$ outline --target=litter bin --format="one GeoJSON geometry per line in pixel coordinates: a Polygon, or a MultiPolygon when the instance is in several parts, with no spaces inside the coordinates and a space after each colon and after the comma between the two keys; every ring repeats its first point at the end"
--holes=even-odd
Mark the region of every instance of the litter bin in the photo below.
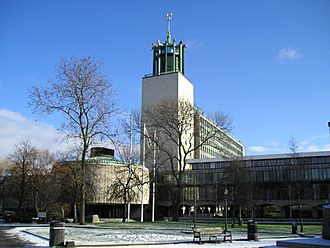
{"type": "Polygon", "coordinates": [[[52,247],[64,247],[65,237],[65,223],[63,222],[51,221],[53,222],[50,222],[49,246],[52,247]]]}
{"type": "Polygon", "coordinates": [[[297,234],[297,224],[296,223],[292,223],[292,234],[297,234]]]}
{"type": "Polygon", "coordinates": [[[250,240],[258,241],[257,230],[257,223],[253,220],[249,220],[247,223],[247,239],[250,240]]]}

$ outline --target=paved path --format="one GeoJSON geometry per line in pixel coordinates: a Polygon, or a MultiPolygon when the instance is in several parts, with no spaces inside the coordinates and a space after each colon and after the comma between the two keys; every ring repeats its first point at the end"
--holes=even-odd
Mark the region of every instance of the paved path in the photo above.
{"type": "Polygon", "coordinates": [[[27,247],[30,245],[24,241],[20,240],[16,235],[8,233],[5,232],[11,228],[6,227],[0,227],[0,247],[3,248],[8,248],[13,247],[20,248],[27,247]]]}

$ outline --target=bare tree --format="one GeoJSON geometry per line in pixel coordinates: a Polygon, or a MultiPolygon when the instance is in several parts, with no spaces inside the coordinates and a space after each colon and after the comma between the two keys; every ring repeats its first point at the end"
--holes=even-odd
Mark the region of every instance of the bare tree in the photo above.
{"type": "Polygon", "coordinates": [[[53,155],[47,150],[37,150],[36,158],[34,162],[31,166],[31,172],[29,176],[30,187],[30,191],[33,204],[36,212],[41,211],[46,211],[51,203],[54,196],[54,193],[50,186],[52,182],[51,181],[50,173],[55,160],[53,155]]]}
{"type": "MultiPolygon", "coordinates": [[[[208,142],[220,132],[221,125],[228,128],[232,125],[229,122],[230,118],[226,119],[227,115],[216,113],[213,122],[220,128],[205,128],[202,133],[198,128],[194,128],[194,121],[196,117],[201,112],[189,102],[181,100],[179,101],[165,101],[148,109],[144,109],[142,113],[142,128],[145,124],[146,128],[141,130],[142,138],[155,145],[158,151],[157,161],[157,173],[165,171],[169,173],[175,186],[172,192],[174,194],[173,201],[173,219],[178,220],[180,210],[180,206],[182,202],[182,195],[184,184],[184,176],[188,166],[187,160],[194,158],[194,152],[198,150],[201,146],[210,144],[208,142]],[[157,135],[153,135],[154,130],[157,135]]],[[[147,153],[154,149],[144,149],[147,157],[147,163],[151,165],[153,156],[147,153]]]]}
{"type": "MultiPolygon", "coordinates": [[[[298,148],[298,144],[294,137],[292,136],[289,141],[288,143],[288,147],[290,151],[293,158],[292,157],[291,165],[295,166],[296,164],[296,159],[298,148]]],[[[291,174],[292,173],[288,173],[288,178],[289,182],[288,187],[289,207],[289,217],[291,220],[292,222],[292,209],[293,199],[292,195],[294,181],[293,183],[293,179],[294,180],[291,174]]],[[[295,171],[295,169],[293,170],[291,168],[291,172],[292,171],[295,171]]],[[[289,169],[288,172],[290,172],[290,171],[289,169]]]]}
{"type": "Polygon", "coordinates": [[[108,189],[109,201],[122,202],[124,203],[123,222],[127,222],[125,221],[130,219],[128,219],[128,207],[130,203],[138,201],[138,199],[141,193],[140,187],[147,182],[146,181],[142,182],[142,168],[139,166],[131,164],[132,165],[125,164],[122,166],[118,166],[116,169],[115,177],[113,181],[108,189]]]}
{"type": "Polygon", "coordinates": [[[9,160],[0,160],[0,206],[2,206],[2,208],[0,208],[0,212],[1,210],[2,212],[9,202],[8,199],[11,194],[12,188],[10,187],[9,186],[11,175],[11,169],[12,165],[9,160]]]}
{"type": "Polygon", "coordinates": [[[120,122],[120,125],[117,137],[115,138],[114,145],[116,149],[119,159],[123,162],[123,166],[116,172],[115,178],[108,190],[109,195],[111,200],[116,200],[121,199],[124,203],[124,208],[123,223],[130,219],[130,206],[131,202],[137,198],[140,194],[139,186],[143,187],[144,184],[148,183],[148,180],[142,180],[141,176],[141,172],[142,168],[138,165],[140,156],[139,147],[139,140],[136,136],[136,131],[137,129],[133,120],[134,112],[129,113],[129,115],[125,115],[120,122]]]}
{"type": "Polygon", "coordinates": [[[15,149],[13,153],[9,155],[9,160],[13,163],[14,167],[13,167],[11,176],[13,181],[14,181],[12,191],[18,202],[17,210],[19,211],[23,208],[23,203],[28,200],[29,186],[29,177],[32,171],[32,167],[35,162],[37,155],[37,149],[33,145],[30,140],[26,139],[15,145],[15,149]]]}
{"type": "Polygon", "coordinates": [[[252,190],[247,169],[243,164],[240,157],[236,157],[231,159],[228,163],[228,167],[224,171],[225,178],[225,182],[227,186],[229,193],[229,199],[232,205],[232,224],[234,228],[235,216],[238,209],[239,217],[239,225],[243,224],[242,223],[242,218],[241,214],[242,208],[247,207],[251,207],[252,204],[251,199],[252,190]]]}
{"type": "Polygon", "coordinates": [[[56,200],[58,207],[62,208],[67,205],[73,206],[73,218],[74,222],[77,222],[78,218],[77,210],[77,206],[79,202],[79,195],[81,195],[80,190],[81,190],[82,176],[79,155],[75,156],[75,151],[71,150],[64,153],[59,154],[56,162],[53,167],[52,172],[52,181],[57,190],[56,200]]]}
{"type": "MultiPolygon", "coordinates": [[[[300,230],[302,234],[303,232],[303,227],[302,206],[302,202],[304,185],[305,177],[304,172],[305,174],[305,169],[303,165],[299,165],[298,160],[298,153],[299,145],[297,140],[293,137],[292,136],[288,143],[288,147],[291,153],[292,158],[291,160],[292,172],[290,176],[289,195],[289,199],[290,203],[292,200],[292,189],[296,190],[296,195],[298,199],[299,214],[300,230]]],[[[290,204],[290,218],[292,215],[291,203],[290,204]]]]}
{"type": "Polygon", "coordinates": [[[30,105],[35,113],[44,114],[48,115],[57,112],[61,113],[64,118],[61,126],[61,130],[66,133],[68,138],[72,138],[80,144],[80,150],[82,178],[80,208],[81,206],[80,224],[85,224],[86,177],[86,158],[91,145],[99,139],[105,136],[109,136],[110,125],[109,121],[116,109],[113,99],[113,89],[110,83],[100,71],[100,64],[95,62],[89,56],[88,58],[63,60],[59,63],[57,70],[57,76],[55,80],[50,80],[48,87],[33,87],[30,97],[30,105]]]}

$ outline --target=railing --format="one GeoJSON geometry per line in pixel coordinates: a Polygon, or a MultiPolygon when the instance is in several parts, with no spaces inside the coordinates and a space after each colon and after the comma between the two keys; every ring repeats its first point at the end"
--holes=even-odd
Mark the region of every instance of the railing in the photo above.
{"type": "Polygon", "coordinates": [[[162,72],[158,74],[154,75],[155,74],[148,74],[144,75],[144,78],[148,78],[151,77],[164,75],[169,74],[180,72],[181,73],[179,70],[175,70],[175,71],[162,72]]]}

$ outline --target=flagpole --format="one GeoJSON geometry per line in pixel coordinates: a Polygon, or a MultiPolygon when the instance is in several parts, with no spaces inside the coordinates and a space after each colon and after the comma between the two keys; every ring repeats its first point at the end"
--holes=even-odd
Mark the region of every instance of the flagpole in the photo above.
{"type": "Polygon", "coordinates": [[[144,204],[143,206],[144,200],[144,190],[143,186],[144,182],[144,175],[145,161],[146,157],[145,148],[145,139],[146,133],[145,122],[143,125],[143,149],[142,166],[142,182],[141,199],[141,220],[139,221],[143,222],[144,218],[143,214],[144,210],[144,204]]]}
{"type": "Polygon", "coordinates": [[[128,223],[130,219],[131,205],[130,200],[130,196],[131,178],[131,169],[132,163],[133,145],[133,117],[131,113],[130,118],[130,142],[129,159],[129,180],[128,197],[127,217],[127,219],[128,223]]]}
{"type": "Polygon", "coordinates": [[[156,128],[154,131],[154,144],[153,151],[153,175],[152,192],[152,222],[156,221],[155,220],[155,184],[156,186],[155,182],[156,172],[155,174],[156,166],[156,141],[155,143],[156,137],[156,128]]]}

